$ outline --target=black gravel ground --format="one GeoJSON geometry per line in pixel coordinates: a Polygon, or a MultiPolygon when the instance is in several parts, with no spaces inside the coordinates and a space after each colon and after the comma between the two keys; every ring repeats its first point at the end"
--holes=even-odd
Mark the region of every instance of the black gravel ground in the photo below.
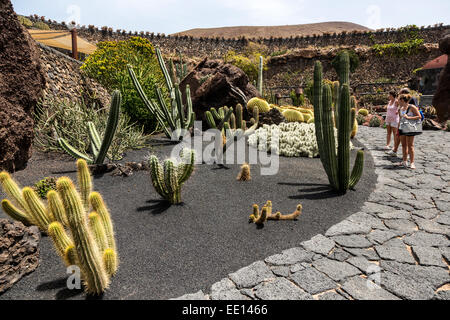
{"type": "MultiPolygon", "coordinates": [[[[145,171],[137,172],[129,177],[114,177],[109,174],[95,177],[95,189],[103,195],[110,209],[115,226],[120,262],[119,272],[112,280],[110,288],[104,295],[102,299],[168,299],[203,289],[208,290],[210,285],[240,268],[289,248],[295,247],[319,233],[323,233],[330,227],[354,213],[358,212],[373,190],[377,179],[372,158],[366,151],[364,174],[355,191],[350,191],[342,197],[328,188],[328,181],[319,159],[299,158],[280,158],[280,170],[276,176],[261,176],[258,166],[252,165],[252,179],[249,183],[235,181],[240,165],[233,165],[226,169],[219,169],[214,165],[198,165],[191,179],[187,181],[182,191],[183,205],[171,207],[162,201],[151,185],[149,174],[145,171]],[[247,222],[254,202],[262,206],[268,200],[272,200],[274,209],[283,213],[291,213],[300,202],[305,210],[298,221],[268,222],[262,230],[247,222]]],[[[54,250],[50,238],[43,237],[41,243],[41,263],[37,270],[21,280],[1,296],[0,299],[86,299],[84,292],[67,289],[65,268],[54,250]]],[[[66,156],[46,154],[35,152],[26,169],[13,175],[22,186],[30,185],[46,176],[70,176],[75,180],[74,161],[66,156]]],[[[140,161],[148,154],[148,150],[130,151],[123,161],[140,161]]],[[[169,154],[172,146],[160,145],[153,147],[152,152],[160,155],[169,154]]],[[[362,146],[355,140],[354,145],[362,146]]],[[[0,217],[6,216],[2,211],[0,217]]]]}

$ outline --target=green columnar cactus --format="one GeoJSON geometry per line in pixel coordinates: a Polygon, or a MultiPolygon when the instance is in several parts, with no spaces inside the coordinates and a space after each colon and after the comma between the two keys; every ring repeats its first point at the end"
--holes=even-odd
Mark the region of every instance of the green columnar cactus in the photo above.
{"type": "Polygon", "coordinates": [[[92,122],[87,123],[88,127],[93,157],[77,150],[62,138],[57,139],[59,144],[62,149],[73,157],[79,159],[84,159],[90,164],[103,164],[114,137],[118,125],[120,112],[121,100],[121,96],[120,91],[116,90],[113,94],[106,128],[103,140],[101,140],[97,130],[92,122]]]}
{"type": "Polygon", "coordinates": [[[264,57],[260,56],[258,72],[258,77],[257,88],[261,96],[263,96],[263,58],[264,57]]]}
{"type": "Polygon", "coordinates": [[[195,154],[194,150],[183,150],[182,155],[182,161],[177,164],[173,159],[168,159],[164,161],[163,165],[160,164],[158,158],[153,155],[149,158],[150,174],[152,183],[155,189],[161,196],[172,204],[181,204],[181,187],[189,178],[194,170],[195,154]]]}
{"type": "Polygon", "coordinates": [[[322,66],[320,62],[316,62],[314,74],[314,108],[316,136],[319,148],[320,159],[327,174],[331,186],[337,190],[344,193],[350,188],[354,188],[357,183],[360,179],[363,171],[364,159],[364,155],[363,151],[358,152],[353,170],[350,176],[350,138],[356,114],[356,110],[351,110],[351,105],[349,83],[349,61],[348,54],[342,54],[339,69],[339,75],[341,86],[340,93],[335,110],[338,110],[338,115],[335,119],[338,130],[338,142],[336,148],[336,142],[334,138],[334,130],[332,122],[332,92],[329,85],[323,85],[322,76],[322,66]]]}
{"type": "Polygon", "coordinates": [[[16,208],[9,200],[2,200],[3,210],[14,219],[38,226],[42,232],[47,232],[52,239],[56,250],[63,260],[66,266],[76,265],[80,268],[85,287],[85,291],[89,294],[100,294],[106,290],[110,281],[110,277],[116,273],[118,266],[118,259],[114,237],[113,226],[109,214],[103,201],[98,193],[92,191],[92,185],[87,162],[81,158],[77,162],[78,178],[81,192],[78,192],[71,180],[65,177],[58,179],[56,189],[48,192],[47,196],[48,202],[47,206],[30,187],[25,187],[21,192],[18,186],[6,172],[0,173],[0,181],[5,191],[20,209],[16,208]],[[94,211],[89,214],[91,206],[94,211]]]}
{"type": "MultiPolygon", "coordinates": [[[[195,113],[193,112],[192,103],[189,86],[186,86],[186,109],[182,101],[182,95],[177,82],[174,84],[171,76],[166,66],[159,48],[157,46],[156,51],[159,64],[165,79],[167,88],[170,94],[171,106],[170,110],[166,103],[160,88],[156,88],[158,104],[157,104],[147,97],[135,74],[131,65],[128,66],[128,70],[133,83],[138,93],[145,105],[154,116],[163,129],[166,136],[172,140],[174,131],[183,130],[188,130],[193,127],[195,119],[195,113]]],[[[180,142],[183,138],[182,136],[179,138],[180,142]]]]}

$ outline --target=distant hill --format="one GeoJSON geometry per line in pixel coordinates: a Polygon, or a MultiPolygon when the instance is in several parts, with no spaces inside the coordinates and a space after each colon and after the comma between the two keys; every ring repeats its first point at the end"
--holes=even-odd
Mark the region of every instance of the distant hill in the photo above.
{"type": "Polygon", "coordinates": [[[192,36],[196,38],[202,37],[213,38],[217,37],[232,38],[238,38],[244,36],[247,38],[261,38],[280,37],[287,38],[291,36],[295,37],[299,36],[314,35],[312,34],[320,35],[327,32],[330,33],[338,33],[345,31],[349,32],[354,30],[361,31],[369,31],[369,28],[354,23],[346,22],[325,22],[323,23],[318,23],[295,25],[273,26],[242,26],[213,28],[198,28],[180,32],[172,35],[186,36],[192,36]]]}

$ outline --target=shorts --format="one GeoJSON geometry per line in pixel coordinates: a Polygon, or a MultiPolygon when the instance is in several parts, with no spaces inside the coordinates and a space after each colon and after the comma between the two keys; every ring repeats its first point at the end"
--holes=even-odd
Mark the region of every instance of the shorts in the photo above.
{"type": "Polygon", "coordinates": [[[385,124],[386,122],[386,126],[389,126],[394,128],[398,128],[399,123],[397,122],[390,122],[386,121],[385,124]]]}

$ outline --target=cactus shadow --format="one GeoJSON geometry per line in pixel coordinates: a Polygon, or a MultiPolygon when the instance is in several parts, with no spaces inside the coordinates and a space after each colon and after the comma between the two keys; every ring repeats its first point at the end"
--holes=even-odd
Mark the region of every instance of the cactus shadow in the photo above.
{"type": "Polygon", "coordinates": [[[59,279],[39,284],[36,289],[38,291],[49,291],[51,290],[62,289],[57,292],[55,296],[56,300],[66,300],[77,296],[83,294],[84,291],[81,289],[72,289],[72,290],[67,288],[67,278],[61,278],[59,279]]]}
{"type": "Polygon", "coordinates": [[[158,215],[163,213],[169,209],[172,205],[171,203],[166,200],[149,200],[146,202],[150,204],[150,205],[138,207],[137,210],[139,212],[149,212],[154,215],[158,215]]]}
{"type": "Polygon", "coordinates": [[[290,196],[289,195],[288,199],[299,200],[313,200],[328,199],[338,197],[344,195],[337,191],[327,184],[302,183],[277,183],[280,185],[304,187],[298,190],[302,194],[290,196]]]}

